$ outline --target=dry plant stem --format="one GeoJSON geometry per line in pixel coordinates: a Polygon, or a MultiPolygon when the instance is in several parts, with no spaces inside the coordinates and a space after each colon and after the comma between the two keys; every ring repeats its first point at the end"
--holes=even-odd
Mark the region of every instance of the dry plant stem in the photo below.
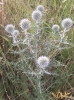
{"type": "Polygon", "coordinates": [[[2,80],[5,92],[7,96],[8,100],[11,100],[9,95],[8,94],[5,86],[4,79],[1,73],[2,79],[2,80]]]}
{"type": "Polygon", "coordinates": [[[27,89],[25,92],[21,93],[16,97],[12,100],[16,100],[26,92],[30,91],[27,89]]]}
{"type": "Polygon", "coordinates": [[[2,0],[2,25],[5,26],[5,21],[6,23],[5,19],[6,21],[6,13],[5,8],[7,1],[8,0],[2,0]]]}

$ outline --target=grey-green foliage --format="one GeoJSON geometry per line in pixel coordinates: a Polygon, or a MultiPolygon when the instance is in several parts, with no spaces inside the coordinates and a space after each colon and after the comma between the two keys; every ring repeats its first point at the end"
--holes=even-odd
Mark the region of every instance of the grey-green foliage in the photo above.
{"type": "MultiPolygon", "coordinates": [[[[15,35],[17,34],[10,34],[10,38],[11,36],[13,39],[13,43],[11,44],[17,48],[16,50],[11,50],[11,53],[18,54],[19,56],[19,57],[18,61],[12,66],[18,69],[18,74],[21,70],[21,73],[26,75],[31,83],[32,83],[32,85],[36,94],[32,94],[32,92],[30,96],[29,95],[30,99],[29,100],[34,97],[35,99],[36,100],[46,100],[46,97],[48,96],[44,96],[45,93],[51,86],[52,85],[52,89],[54,88],[53,84],[57,85],[55,84],[57,83],[58,85],[60,81],[63,82],[59,84],[63,84],[64,77],[60,77],[59,66],[62,67],[66,66],[59,61],[57,61],[55,57],[59,51],[73,47],[74,47],[74,45],[73,44],[68,42],[66,36],[68,35],[65,33],[69,32],[73,24],[73,21],[69,18],[64,19],[62,22],[63,29],[61,31],[59,25],[56,24],[51,27],[51,30],[49,32],[50,36],[45,38],[44,37],[44,30],[45,30],[49,27],[44,26],[40,19],[41,19],[42,13],[42,12],[36,10],[36,11],[33,12],[32,18],[36,21],[34,25],[32,26],[30,26],[30,22],[26,19],[21,20],[20,25],[20,26],[23,30],[24,35],[24,39],[19,33],[19,38],[17,35],[15,39],[15,35]],[[53,77],[52,79],[57,77],[58,79],[58,83],[57,80],[52,84],[51,83],[49,87],[47,87],[46,91],[42,88],[45,83],[42,78],[45,74],[51,76],[49,77],[53,77]],[[37,60],[40,56],[44,56],[49,57],[50,61],[48,66],[47,68],[43,68],[39,65],[37,64],[37,60]],[[34,33],[29,33],[28,30],[30,27],[33,28],[34,33]],[[51,68],[53,67],[57,68],[57,70],[51,71],[51,68]],[[56,34],[57,36],[59,38],[56,38],[56,34]],[[36,99],[35,97],[36,95],[36,99]],[[37,13],[34,13],[35,12],[37,13]]],[[[22,85],[27,87],[27,83],[25,83],[22,85]]],[[[8,77],[11,78],[13,76],[8,74],[8,77]]],[[[67,77],[66,75],[65,79],[67,77]]],[[[18,82],[18,80],[15,81],[18,82]]],[[[28,96],[27,99],[28,100],[28,96]]]]}

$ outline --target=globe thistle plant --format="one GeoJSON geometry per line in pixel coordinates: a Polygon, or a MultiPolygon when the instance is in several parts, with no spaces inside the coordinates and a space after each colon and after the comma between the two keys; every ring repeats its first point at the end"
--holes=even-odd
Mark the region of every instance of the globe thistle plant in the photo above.
{"type": "Polygon", "coordinates": [[[72,18],[64,18],[66,19],[62,20],[62,24],[61,22],[63,28],[66,29],[70,29],[72,27],[73,23],[74,22],[70,19],[72,18]]]}
{"type": "Polygon", "coordinates": [[[42,13],[40,11],[36,10],[32,12],[32,19],[36,21],[39,21],[42,17],[42,13]]]}
{"type": "Polygon", "coordinates": [[[13,24],[9,24],[5,26],[5,30],[9,33],[12,34],[15,29],[15,26],[11,25],[13,24]]]}
{"type": "Polygon", "coordinates": [[[44,6],[42,5],[38,5],[36,9],[37,10],[39,10],[42,14],[44,10],[44,6]]]}
{"type": "MultiPolygon", "coordinates": [[[[62,22],[62,24],[61,22],[63,28],[65,29],[61,30],[59,25],[57,24],[56,24],[51,27],[52,31],[50,35],[49,36],[49,37],[44,35],[44,33],[49,32],[43,29],[45,29],[45,25],[39,24],[41,23],[40,21],[42,17],[42,12],[44,11],[44,7],[42,5],[38,5],[40,6],[37,6],[36,10],[32,12],[32,19],[35,21],[34,28],[35,26],[34,33],[31,34],[27,32],[28,30],[31,26],[31,24],[29,20],[27,19],[26,18],[21,20],[19,25],[21,28],[25,33],[25,37],[23,40],[23,38],[18,30],[15,30],[15,27],[11,24],[7,25],[5,28],[6,31],[12,35],[13,42],[13,46],[16,46],[18,49],[17,48],[15,52],[13,47],[12,53],[17,54],[18,54],[20,58],[18,62],[16,62],[15,66],[19,68],[16,69],[20,70],[20,68],[22,73],[31,74],[32,76],[35,75],[38,80],[39,83],[37,83],[38,85],[37,90],[39,87],[39,92],[40,92],[42,98],[41,99],[39,98],[39,100],[44,100],[46,99],[42,99],[43,98],[42,95],[42,90],[44,89],[41,89],[42,84],[40,83],[42,75],[44,75],[44,73],[50,75],[58,75],[56,69],[52,71],[51,69],[50,71],[51,67],[56,66],[63,66],[63,64],[61,64],[57,61],[55,56],[56,56],[59,51],[60,50],[65,49],[69,47],[74,47],[74,45],[69,45],[71,44],[67,42],[64,37],[65,37],[65,33],[72,27],[73,23],[73,21],[69,18],[65,18],[62,22]],[[56,35],[60,35],[60,38],[56,39],[58,36],[57,37],[55,36],[56,34],[53,34],[52,36],[53,31],[55,33],[55,32],[60,33],[56,35]],[[65,48],[63,44],[65,44],[68,46],[65,48]],[[43,56],[39,56],[41,55],[45,55],[43,56]],[[47,66],[51,66],[50,68],[47,66]],[[49,56],[44,56],[47,55],[49,56]]],[[[47,28],[49,28],[48,26],[47,28]]]]}
{"type": "Polygon", "coordinates": [[[40,68],[44,68],[48,67],[48,66],[50,62],[49,58],[45,56],[40,56],[37,60],[37,64],[38,64],[40,68]]]}
{"type": "Polygon", "coordinates": [[[52,30],[55,32],[59,32],[60,28],[59,25],[56,24],[52,26],[52,30]]]}

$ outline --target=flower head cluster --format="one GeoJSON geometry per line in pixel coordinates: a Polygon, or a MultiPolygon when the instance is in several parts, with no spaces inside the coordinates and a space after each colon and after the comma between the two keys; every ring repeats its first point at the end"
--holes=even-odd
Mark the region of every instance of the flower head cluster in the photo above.
{"type": "Polygon", "coordinates": [[[9,24],[5,26],[5,30],[9,33],[12,34],[15,29],[15,26],[11,25],[13,24],[9,24]]]}
{"type": "Polygon", "coordinates": [[[19,35],[20,34],[18,30],[15,30],[15,27],[11,24],[9,24],[5,26],[5,30],[9,33],[10,33],[13,39],[13,43],[16,43],[17,39],[17,38],[19,35]]]}
{"type": "Polygon", "coordinates": [[[20,23],[20,26],[24,31],[29,29],[30,27],[30,21],[27,19],[22,19],[20,23]]]}
{"type": "Polygon", "coordinates": [[[40,56],[37,60],[37,64],[38,64],[40,68],[44,68],[48,67],[50,61],[48,57],[44,56],[40,56]]]}
{"type": "Polygon", "coordinates": [[[56,24],[52,26],[52,30],[55,32],[59,32],[60,28],[59,25],[56,24]]]}
{"type": "Polygon", "coordinates": [[[61,22],[63,28],[66,29],[68,29],[72,27],[73,23],[73,21],[69,18],[64,18],[66,19],[62,20],[62,24],[61,22]]]}
{"type": "Polygon", "coordinates": [[[44,10],[44,6],[42,5],[38,5],[36,9],[37,10],[38,10],[42,13],[44,10]]]}

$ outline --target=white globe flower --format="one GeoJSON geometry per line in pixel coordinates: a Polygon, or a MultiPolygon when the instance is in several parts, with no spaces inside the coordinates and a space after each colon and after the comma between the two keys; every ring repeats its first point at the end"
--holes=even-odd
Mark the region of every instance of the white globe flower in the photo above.
{"type": "Polygon", "coordinates": [[[38,10],[42,13],[44,11],[44,7],[42,5],[38,5],[36,9],[37,10],[38,10]]]}
{"type": "Polygon", "coordinates": [[[50,61],[48,57],[44,56],[40,56],[37,60],[37,64],[38,64],[40,68],[44,68],[48,67],[50,61]]]}
{"type": "Polygon", "coordinates": [[[5,29],[7,32],[12,34],[15,29],[15,26],[11,25],[13,24],[9,24],[5,26],[5,29]]]}
{"type": "Polygon", "coordinates": [[[56,24],[52,26],[52,30],[55,32],[59,32],[60,28],[59,25],[56,24]]]}
{"type": "Polygon", "coordinates": [[[39,21],[42,17],[42,13],[40,11],[36,10],[32,12],[32,19],[36,21],[39,21]]]}
{"type": "Polygon", "coordinates": [[[68,29],[72,27],[73,23],[73,21],[69,18],[65,18],[64,20],[63,18],[61,25],[62,23],[62,27],[65,29],[68,29]]]}
{"type": "Polygon", "coordinates": [[[15,36],[16,37],[20,35],[18,34],[20,34],[18,30],[14,30],[13,32],[13,36],[15,36]]]}
{"type": "Polygon", "coordinates": [[[30,28],[30,24],[31,24],[29,20],[27,19],[22,19],[19,25],[20,25],[20,27],[24,30],[28,30],[30,28]]]}

